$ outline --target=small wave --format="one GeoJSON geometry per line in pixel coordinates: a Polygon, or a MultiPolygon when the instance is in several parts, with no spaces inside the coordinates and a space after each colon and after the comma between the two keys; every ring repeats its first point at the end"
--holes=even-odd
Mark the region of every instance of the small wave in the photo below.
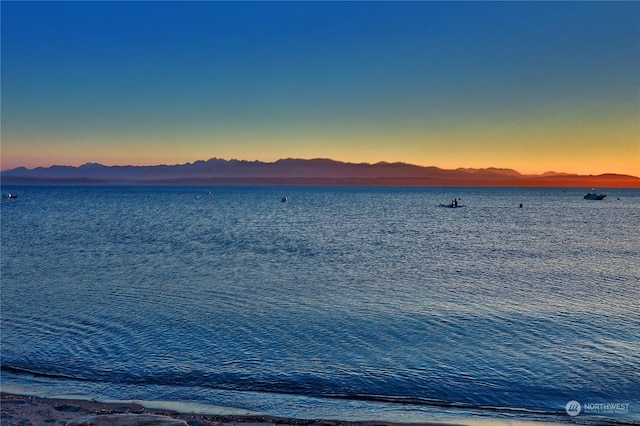
{"type": "Polygon", "coordinates": [[[56,379],[63,379],[85,381],[92,381],[92,380],[80,377],[65,374],[61,373],[57,373],[43,372],[26,368],[6,365],[0,363],[0,370],[16,374],[28,374],[37,377],[42,377],[56,379]]]}
{"type": "MultiPolygon", "coordinates": [[[[217,376],[206,373],[204,379],[196,380],[194,375],[162,375],[109,374],[102,378],[89,378],[54,372],[45,372],[32,368],[17,367],[13,365],[0,364],[0,370],[18,375],[27,375],[56,380],[73,380],[88,383],[112,383],[116,385],[134,384],[138,386],[166,386],[176,388],[184,387],[193,388],[205,388],[236,392],[240,395],[246,392],[262,394],[301,396],[349,401],[357,401],[395,405],[420,406],[444,410],[448,412],[472,412],[490,417],[507,418],[529,418],[541,421],[556,421],[558,417],[564,420],[564,410],[552,409],[539,409],[478,404],[470,402],[449,401],[435,398],[404,395],[393,395],[344,392],[337,391],[325,383],[305,384],[280,381],[276,383],[270,381],[251,379],[233,374],[217,376]]],[[[620,426],[636,424],[625,419],[593,418],[584,417],[580,420],[586,425],[601,425],[620,426]]]]}
{"type": "Polygon", "coordinates": [[[439,407],[487,411],[519,414],[542,415],[554,415],[559,413],[559,411],[554,411],[538,410],[515,407],[499,407],[447,401],[432,398],[408,396],[377,395],[363,394],[355,394],[353,395],[323,395],[327,397],[352,400],[372,401],[399,404],[424,405],[439,407]]]}

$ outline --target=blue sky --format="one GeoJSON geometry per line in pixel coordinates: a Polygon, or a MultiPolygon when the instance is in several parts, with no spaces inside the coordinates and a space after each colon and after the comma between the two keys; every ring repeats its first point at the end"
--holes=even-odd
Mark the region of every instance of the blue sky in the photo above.
{"type": "Polygon", "coordinates": [[[510,167],[529,174],[552,170],[585,173],[613,172],[640,175],[640,2],[61,2],[2,2],[2,168],[93,162],[108,164],[176,164],[215,157],[270,161],[287,157],[325,157],[354,162],[398,161],[444,167],[510,167]]]}

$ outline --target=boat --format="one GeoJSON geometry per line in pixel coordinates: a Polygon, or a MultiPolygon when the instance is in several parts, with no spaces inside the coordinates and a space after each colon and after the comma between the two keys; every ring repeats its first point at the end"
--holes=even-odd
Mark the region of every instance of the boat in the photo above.
{"type": "Polygon", "coordinates": [[[584,197],[585,200],[600,200],[604,199],[607,195],[608,194],[597,194],[595,190],[596,189],[592,189],[593,192],[588,192],[584,197]]]}
{"type": "Polygon", "coordinates": [[[289,201],[287,200],[289,200],[287,196],[283,196],[285,197],[282,197],[281,202],[284,203],[289,201]]]}
{"type": "Polygon", "coordinates": [[[440,204],[440,207],[456,208],[461,207],[466,207],[463,205],[459,204],[460,199],[456,198],[452,200],[453,201],[449,204],[440,204]]]}
{"type": "Polygon", "coordinates": [[[12,194],[10,193],[5,196],[3,196],[3,198],[14,199],[18,198],[19,197],[15,194],[12,194]]]}

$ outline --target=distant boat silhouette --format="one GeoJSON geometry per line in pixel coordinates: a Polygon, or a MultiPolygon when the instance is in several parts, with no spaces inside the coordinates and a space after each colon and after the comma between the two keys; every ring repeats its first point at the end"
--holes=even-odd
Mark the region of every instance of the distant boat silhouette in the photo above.
{"type": "Polygon", "coordinates": [[[281,202],[283,202],[283,203],[288,201],[289,200],[287,196],[283,196],[285,197],[282,197],[281,202]]]}
{"type": "Polygon", "coordinates": [[[449,204],[440,204],[440,207],[456,208],[463,207],[467,207],[464,205],[459,204],[459,200],[460,199],[456,198],[449,204]]]}
{"type": "Polygon", "coordinates": [[[607,195],[608,194],[597,194],[594,188],[592,188],[592,191],[594,192],[588,192],[583,198],[586,200],[600,200],[604,199],[607,195]]]}

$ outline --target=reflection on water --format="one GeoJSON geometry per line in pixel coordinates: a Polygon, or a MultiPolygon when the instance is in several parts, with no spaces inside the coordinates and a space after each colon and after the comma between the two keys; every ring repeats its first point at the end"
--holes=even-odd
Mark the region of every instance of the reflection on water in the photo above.
{"type": "Polygon", "coordinates": [[[2,201],[2,355],[3,386],[39,386],[54,392],[81,392],[113,399],[167,400],[228,406],[279,415],[391,419],[424,419],[423,415],[486,411],[498,416],[566,416],[563,405],[572,400],[632,403],[630,413],[612,420],[637,419],[640,390],[640,316],[638,312],[640,190],[621,189],[602,201],[583,201],[581,190],[541,189],[300,187],[33,187],[10,188],[21,198],[2,201]],[[438,205],[459,197],[466,208],[450,209],[438,205]],[[36,379],[19,371],[40,372],[36,379]]]}

